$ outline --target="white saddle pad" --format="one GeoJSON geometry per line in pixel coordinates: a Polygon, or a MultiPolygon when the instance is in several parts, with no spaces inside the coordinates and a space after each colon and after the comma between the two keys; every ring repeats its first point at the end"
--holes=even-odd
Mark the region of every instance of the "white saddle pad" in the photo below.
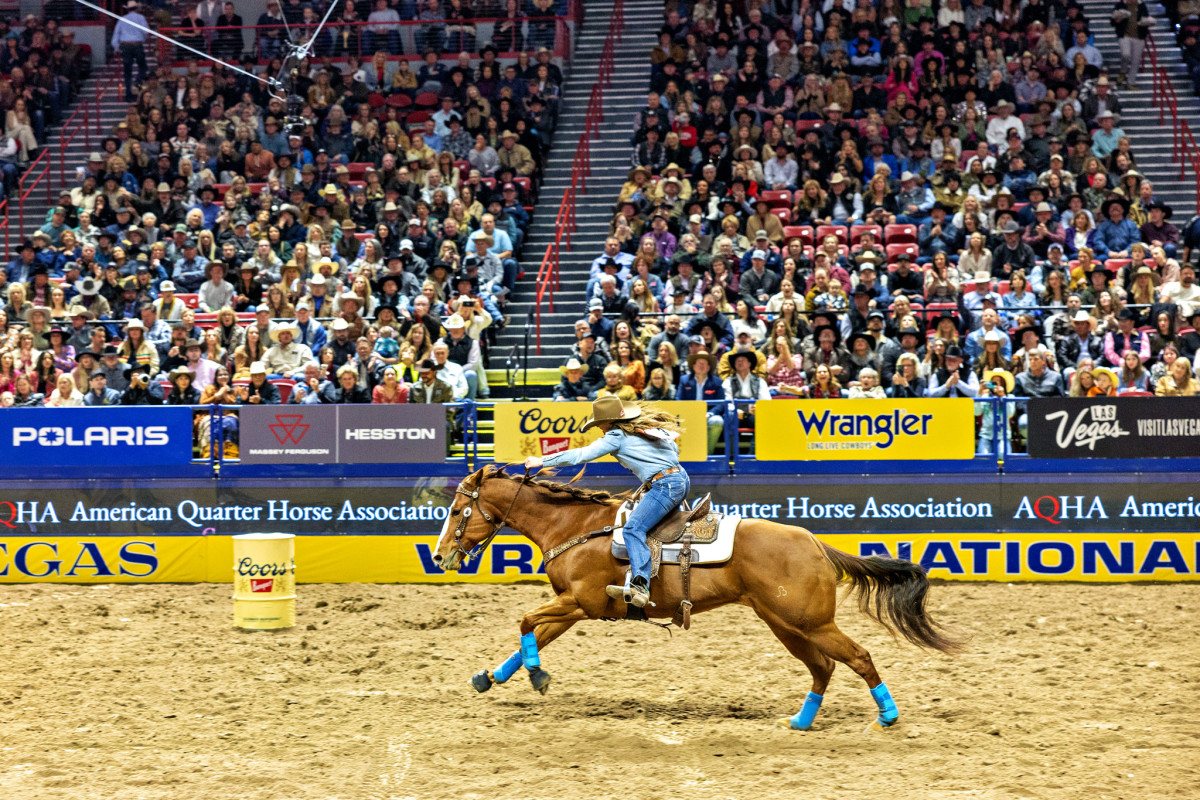
{"type": "MultiPolygon", "coordinates": [[[[736,530],[742,518],[726,516],[719,521],[717,538],[712,542],[705,544],[692,544],[691,551],[693,564],[725,562],[731,558],[736,530]]],[[[625,545],[623,528],[634,506],[630,502],[626,501],[618,509],[613,525],[612,553],[619,560],[628,560],[628,552],[625,545]]],[[[678,563],[682,543],[663,544],[662,563],[678,563]]]]}

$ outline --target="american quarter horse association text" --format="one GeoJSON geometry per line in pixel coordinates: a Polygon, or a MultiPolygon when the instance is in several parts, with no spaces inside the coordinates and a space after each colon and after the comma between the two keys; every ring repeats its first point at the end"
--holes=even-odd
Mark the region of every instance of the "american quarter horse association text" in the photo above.
{"type": "MultiPolygon", "coordinates": [[[[880,730],[896,725],[899,711],[866,650],[841,632],[834,621],[837,585],[844,577],[859,594],[859,610],[913,644],[951,654],[961,648],[925,611],[929,582],[922,567],[909,561],[875,556],[861,559],[826,545],[805,529],[760,519],[744,519],[739,526],[732,557],[725,563],[691,567],[693,614],[736,602],[752,608],[791,653],[806,664],[814,680],[800,712],[779,722],[797,731],[810,729],[837,661],[845,664],[865,680],[880,712],[867,730],[880,730]]],[[[500,466],[477,470],[462,481],[436,547],[433,561],[446,570],[454,571],[468,558],[478,556],[505,525],[531,540],[544,553],[584,532],[599,530],[612,523],[621,496],[541,479],[506,474],[500,466]]],[[[556,598],[521,617],[520,648],[492,672],[480,672],[471,681],[478,692],[507,681],[524,665],[535,688],[545,694],[551,679],[540,663],[540,651],[579,621],[623,617],[626,603],[607,597],[605,586],[623,581],[626,567],[612,555],[610,536],[589,539],[550,562],[545,569],[556,598]]],[[[679,603],[682,588],[678,567],[665,565],[652,585],[649,617],[668,618],[679,603]]]]}

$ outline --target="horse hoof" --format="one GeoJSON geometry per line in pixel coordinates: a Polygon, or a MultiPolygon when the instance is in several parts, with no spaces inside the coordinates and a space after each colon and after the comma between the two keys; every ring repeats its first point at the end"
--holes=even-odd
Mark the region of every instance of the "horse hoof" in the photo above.
{"type": "Polygon", "coordinates": [[[551,677],[549,673],[539,668],[535,668],[530,674],[530,680],[532,685],[540,694],[545,695],[550,687],[551,677]]]}
{"type": "Polygon", "coordinates": [[[487,670],[483,670],[473,675],[470,681],[471,686],[479,693],[483,693],[489,690],[493,685],[493,678],[487,670]]]}
{"type": "Polygon", "coordinates": [[[894,722],[886,726],[881,723],[877,717],[870,723],[864,731],[864,733],[877,733],[886,731],[897,726],[895,722],[894,722]]]}
{"type": "Polygon", "coordinates": [[[776,720],[776,726],[785,729],[795,731],[807,731],[811,729],[811,725],[808,727],[799,728],[792,724],[792,718],[786,717],[781,717],[776,720]]]}

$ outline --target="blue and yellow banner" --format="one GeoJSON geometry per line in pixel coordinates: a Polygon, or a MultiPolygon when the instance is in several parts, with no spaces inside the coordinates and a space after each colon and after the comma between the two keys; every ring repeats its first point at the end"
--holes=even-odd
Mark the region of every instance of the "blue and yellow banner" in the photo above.
{"type": "Polygon", "coordinates": [[[797,400],[775,400],[755,404],[755,425],[756,457],[760,460],[928,460],[971,459],[974,455],[974,406],[972,400],[965,398],[902,400],[880,399],[797,400]]]}
{"type": "MultiPolygon", "coordinates": [[[[960,581],[1070,581],[1089,582],[1200,581],[1200,533],[1178,534],[1120,533],[1050,536],[1043,534],[852,533],[819,535],[828,544],[858,556],[890,554],[920,563],[932,578],[960,581]]],[[[98,537],[0,537],[0,583],[73,583],[232,582],[234,575],[233,545],[230,536],[98,537]]],[[[540,550],[522,535],[499,536],[482,557],[454,573],[446,573],[432,562],[437,535],[300,535],[295,538],[297,583],[505,583],[546,580],[540,550]]]]}

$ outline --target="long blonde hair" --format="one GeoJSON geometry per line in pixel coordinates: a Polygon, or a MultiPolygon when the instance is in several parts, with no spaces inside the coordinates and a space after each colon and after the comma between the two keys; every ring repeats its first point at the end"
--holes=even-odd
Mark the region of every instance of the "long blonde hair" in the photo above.
{"type": "Polygon", "coordinates": [[[641,413],[635,419],[614,421],[609,424],[619,428],[627,434],[635,434],[639,431],[651,428],[661,429],[679,434],[684,433],[686,429],[680,425],[680,419],[675,415],[657,408],[653,404],[638,400],[635,404],[641,413]]]}

